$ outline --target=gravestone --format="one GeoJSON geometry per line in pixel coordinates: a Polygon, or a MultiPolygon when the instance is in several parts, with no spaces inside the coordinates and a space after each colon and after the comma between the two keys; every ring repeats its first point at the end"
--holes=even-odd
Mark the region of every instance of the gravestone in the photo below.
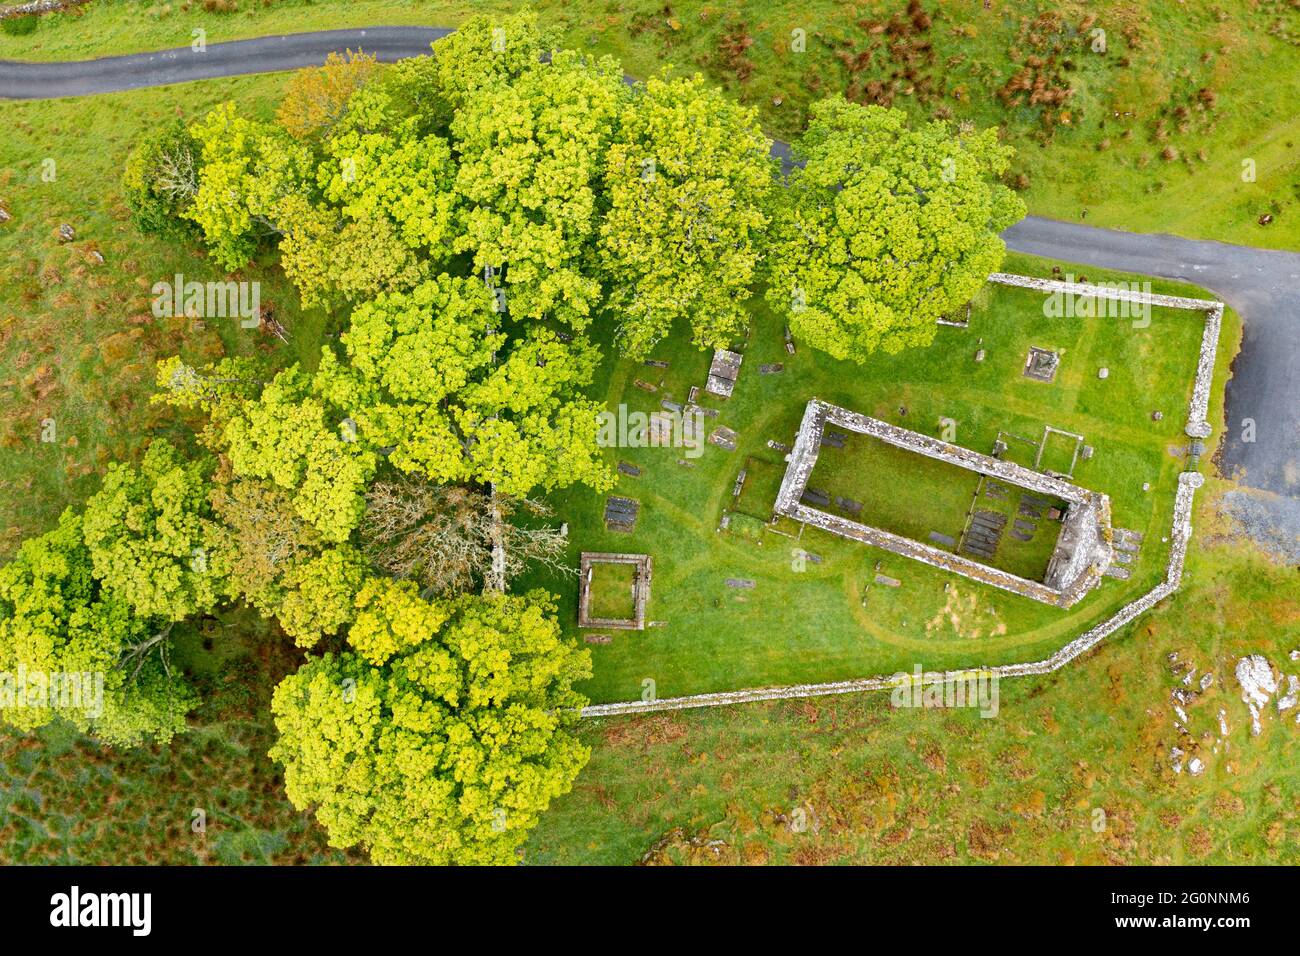
{"type": "Polygon", "coordinates": [[[1047,383],[1053,382],[1059,366],[1059,356],[1056,352],[1031,345],[1028,353],[1023,372],[1023,376],[1039,381],[1047,383]]]}
{"type": "Polygon", "coordinates": [[[852,499],[844,497],[836,496],[834,500],[837,507],[855,517],[859,517],[863,508],[863,504],[852,499]]]}
{"type": "Polygon", "coordinates": [[[617,496],[612,496],[607,499],[604,514],[604,519],[607,530],[630,533],[634,530],[639,512],[639,502],[634,499],[617,496]]]}
{"type": "Polygon", "coordinates": [[[724,426],[719,426],[709,435],[708,442],[729,451],[734,451],[737,446],[736,442],[738,437],[736,432],[724,426]]]}
{"type": "Polygon", "coordinates": [[[805,488],[800,500],[803,503],[816,508],[823,508],[829,505],[831,501],[830,495],[821,490],[812,488],[805,488]]]}
{"type": "Polygon", "coordinates": [[[741,469],[733,486],[733,497],[738,498],[742,492],[747,475],[747,469],[741,469]]]}
{"type": "Polygon", "coordinates": [[[719,348],[714,354],[705,388],[705,391],[723,398],[728,398],[732,395],[743,359],[739,353],[719,348]]]}
{"type": "Polygon", "coordinates": [[[641,475],[641,469],[638,467],[628,462],[622,461],[617,466],[619,472],[630,477],[637,477],[641,475]]]}

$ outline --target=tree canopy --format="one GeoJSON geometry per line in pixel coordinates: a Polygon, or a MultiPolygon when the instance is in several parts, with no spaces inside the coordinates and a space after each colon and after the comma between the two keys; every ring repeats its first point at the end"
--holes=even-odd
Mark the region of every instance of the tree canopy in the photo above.
{"type": "Polygon", "coordinates": [[[337,363],[328,355],[320,366],[324,387],[339,406],[350,408],[368,441],[388,450],[387,462],[400,471],[445,483],[472,481],[495,484],[505,494],[525,496],[534,488],[551,489],[581,482],[603,490],[612,480],[596,442],[600,405],[580,394],[592,379],[599,355],[581,335],[567,343],[545,326],[530,325],[507,332],[503,318],[493,312],[491,296],[480,281],[443,275],[407,293],[385,295],[355,310],[350,328],[341,338],[348,363],[337,363]]]}
{"type": "Polygon", "coordinates": [[[118,464],[110,465],[100,490],[87,501],[84,516],[84,537],[96,576],[141,616],[177,621],[211,608],[223,595],[227,585],[213,562],[213,527],[210,517],[205,462],[187,459],[169,442],[155,441],[147,450],[139,468],[118,464]]]}
{"type": "Polygon", "coordinates": [[[185,715],[197,703],[194,693],[167,665],[170,627],[165,619],[139,614],[121,592],[104,587],[96,576],[92,556],[83,539],[82,518],[66,510],[54,530],[23,543],[14,559],[0,570],[0,718],[20,730],[32,730],[59,717],[111,744],[129,747],[150,739],[164,742],[185,728],[185,715]]]}
{"type": "Polygon", "coordinates": [[[1013,150],[997,143],[997,131],[955,132],[938,121],[910,130],[903,111],[858,105],[836,96],[813,105],[810,126],[795,148],[807,165],[794,171],[775,218],[770,246],[769,302],[788,319],[792,333],[837,358],[863,361],[877,349],[890,354],[933,341],[937,319],[965,304],[999,266],[1006,248],[998,233],[1025,215],[1023,201],[995,179],[1005,171],[1013,150]]]}
{"type": "Polygon", "coordinates": [[[336,847],[366,846],[376,864],[508,864],[516,861],[516,852],[551,800],[569,790],[590,751],[569,732],[585,702],[571,685],[590,674],[590,652],[562,639],[550,599],[539,591],[520,596],[462,596],[439,606],[421,601],[410,586],[386,582],[369,586],[358,599],[366,606],[348,638],[353,650],[312,659],[277,687],[271,707],[280,736],[270,755],[284,766],[286,791],[296,808],[312,807],[336,847]]]}
{"type": "Polygon", "coordinates": [[[461,158],[455,185],[465,204],[457,248],[472,253],[475,268],[503,269],[508,307],[513,316],[540,319],[548,316],[582,329],[602,297],[601,285],[594,273],[592,244],[597,230],[602,160],[627,93],[617,64],[609,59],[596,61],[571,51],[559,51],[546,64],[535,63],[510,82],[494,76],[463,102],[450,128],[461,158]]]}
{"type": "Polygon", "coordinates": [[[696,345],[713,348],[729,346],[749,325],[744,301],[749,298],[761,256],[768,201],[774,182],[774,164],[754,110],[739,106],[697,76],[686,80],[650,79],[623,108],[618,133],[608,152],[606,179],[609,208],[601,226],[601,256],[612,288],[611,303],[620,315],[619,342],[628,354],[640,358],[669,332],[675,319],[688,319],[696,345]]]}

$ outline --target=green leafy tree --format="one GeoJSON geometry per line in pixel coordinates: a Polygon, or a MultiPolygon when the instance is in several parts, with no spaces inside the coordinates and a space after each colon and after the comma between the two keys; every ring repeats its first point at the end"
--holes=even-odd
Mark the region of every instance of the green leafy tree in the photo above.
{"type": "MultiPolygon", "coordinates": [[[[380,666],[398,655],[426,642],[443,627],[449,616],[445,605],[421,599],[414,582],[372,577],[356,595],[356,604],[360,610],[348,632],[348,642],[361,657],[373,665],[380,666]]],[[[437,659],[450,665],[450,656],[442,655],[437,659]]]]}
{"type": "Polygon", "coordinates": [[[282,204],[288,197],[309,195],[314,164],[310,148],[296,141],[281,128],[238,116],[233,103],[222,103],[189,129],[201,151],[202,167],[198,189],[184,215],[199,224],[212,257],[226,269],[236,270],[247,264],[263,239],[281,233],[282,204]]]}
{"type": "Polygon", "coordinates": [[[32,730],[60,717],[111,745],[132,746],[150,739],[164,742],[185,729],[185,715],[198,702],[193,692],[169,666],[170,622],[140,615],[119,593],[105,589],[95,575],[91,554],[84,541],[82,518],[67,510],[54,530],[23,543],[13,561],[0,569],[0,719],[21,730],[32,730]]]}
{"type": "Polygon", "coordinates": [[[568,791],[590,753],[570,732],[586,702],[571,686],[590,674],[590,653],[562,637],[550,597],[539,591],[523,596],[462,596],[436,612],[422,608],[408,586],[385,584],[366,592],[368,619],[357,636],[366,651],[313,658],[277,687],[271,707],[280,736],[270,755],[285,767],[285,788],[292,803],[301,810],[313,806],[334,847],[366,846],[376,864],[510,864],[550,801],[568,791]]]}
{"type": "Polygon", "coordinates": [[[455,185],[465,202],[460,249],[470,251],[477,270],[503,267],[509,312],[514,316],[535,319],[550,316],[582,329],[603,293],[594,272],[593,242],[599,221],[597,207],[603,158],[627,93],[617,64],[609,58],[597,61],[569,51],[556,52],[548,64],[537,64],[509,82],[496,78],[464,103],[450,127],[461,160],[455,185]]]}
{"type": "Polygon", "coordinates": [[[1000,265],[1006,248],[998,233],[1025,215],[1024,204],[996,178],[1006,170],[1013,149],[997,143],[997,130],[955,133],[945,124],[936,122],[909,130],[903,111],[852,104],[837,96],[814,104],[809,128],[796,147],[807,166],[794,172],[774,225],[770,253],[769,301],[786,318],[793,333],[837,358],[863,361],[877,349],[892,354],[908,347],[929,345],[935,335],[937,319],[966,303],[1000,265]]]}
{"type": "Polygon", "coordinates": [[[749,318],[743,302],[750,297],[768,220],[765,211],[774,183],[775,168],[754,110],[736,105],[698,76],[691,79],[650,79],[623,110],[618,134],[609,151],[606,175],[609,207],[601,228],[601,261],[610,281],[612,307],[623,317],[618,338],[626,354],[643,357],[679,318],[689,320],[696,345],[713,348],[728,346],[746,327],[749,318]]]}
{"type": "Polygon", "coordinates": [[[555,30],[543,30],[534,11],[526,9],[509,16],[476,16],[465,21],[452,34],[434,44],[431,69],[433,85],[441,99],[452,109],[460,109],[492,82],[502,80],[509,82],[535,67],[543,55],[553,51],[558,34],[555,30]]]}
{"type": "Polygon", "coordinates": [[[354,420],[320,396],[314,378],[296,365],[276,375],[256,399],[244,403],[224,421],[221,436],[234,473],[240,477],[265,479],[290,493],[295,512],[311,524],[326,542],[345,542],[364,511],[364,490],[376,467],[376,453],[354,420]]]}
{"type": "Polygon", "coordinates": [[[168,238],[193,239],[200,233],[194,222],[185,217],[199,189],[202,167],[201,150],[182,120],[175,120],[142,140],[128,156],[122,175],[123,195],[138,229],[144,233],[168,238]]]}
{"type": "Polygon", "coordinates": [[[156,440],[147,450],[138,469],[123,464],[111,464],[100,490],[88,500],[83,518],[85,541],[96,575],[108,590],[120,595],[140,616],[176,621],[213,607],[224,594],[227,584],[212,561],[213,546],[205,462],[186,460],[169,442],[156,440]]]}
{"type": "Polygon", "coordinates": [[[305,306],[362,300],[382,292],[409,289],[452,255],[454,220],[457,200],[453,190],[454,171],[449,144],[437,135],[421,135],[415,117],[383,130],[370,132],[350,126],[341,129],[324,145],[324,157],[315,173],[323,201],[314,205],[301,197],[289,197],[278,206],[283,237],[280,246],[282,266],[298,287],[305,306]]]}
{"type": "Polygon", "coordinates": [[[543,326],[530,326],[514,336],[496,328],[503,320],[492,312],[491,298],[481,282],[442,275],[407,294],[386,295],[355,310],[350,330],[341,337],[349,363],[340,366],[328,352],[321,362],[322,393],[341,406],[356,409],[355,416],[371,443],[388,450],[387,461],[402,472],[423,475],[439,483],[473,482],[494,483],[502,494],[524,497],[533,488],[551,489],[582,482],[599,489],[609,488],[612,478],[596,443],[600,406],[581,395],[594,373],[599,353],[581,336],[568,343],[543,326]]]}
{"type": "Polygon", "coordinates": [[[299,646],[311,647],[323,636],[333,635],[356,617],[356,595],[366,581],[369,567],[360,552],[351,546],[344,544],[323,551],[318,555],[291,568],[285,575],[282,582],[284,597],[273,611],[285,632],[291,636],[299,646]]]}
{"type": "Polygon", "coordinates": [[[316,529],[296,512],[290,494],[267,481],[240,479],[212,490],[213,513],[218,523],[213,534],[215,563],[229,579],[231,595],[242,598],[262,613],[277,618],[282,628],[300,646],[311,647],[323,636],[332,635],[354,618],[354,597],[366,578],[369,567],[359,551],[347,544],[327,546],[316,529]]]}

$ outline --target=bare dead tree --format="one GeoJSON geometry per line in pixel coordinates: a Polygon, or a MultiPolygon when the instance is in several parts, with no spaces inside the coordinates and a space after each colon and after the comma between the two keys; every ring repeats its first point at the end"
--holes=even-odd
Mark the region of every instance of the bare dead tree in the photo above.
{"type": "Polygon", "coordinates": [[[184,146],[165,149],[159,156],[153,173],[153,184],[156,190],[174,200],[185,200],[193,198],[198,191],[199,179],[192,148],[184,146]]]}
{"type": "Polygon", "coordinates": [[[375,565],[395,577],[418,581],[425,596],[469,591],[479,587],[501,589],[531,565],[539,564],[561,574],[577,574],[566,558],[568,528],[537,524],[554,514],[544,502],[488,494],[457,486],[441,486],[406,478],[374,482],[367,493],[367,510],[360,529],[366,553],[375,565]],[[526,519],[528,524],[515,523],[514,517],[526,519]]]}

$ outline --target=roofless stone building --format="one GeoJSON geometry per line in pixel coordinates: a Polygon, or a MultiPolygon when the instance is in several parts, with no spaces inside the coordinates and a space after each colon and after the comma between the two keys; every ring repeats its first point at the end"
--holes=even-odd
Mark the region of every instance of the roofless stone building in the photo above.
{"type": "Polygon", "coordinates": [[[1075,604],[1098,583],[1113,559],[1110,498],[1045,474],[865,416],[814,398],[808,403],[773,512],[846,538],[856,540],[1039,601],[1064,608],[1075,604]],[[823,435],[828,423],[1014,486],[1065,501],[1066,507],[1055,548],[1042,581],[1022,577],[963,556],[813,507],[801,501],[820,452],[823,435]]]}

